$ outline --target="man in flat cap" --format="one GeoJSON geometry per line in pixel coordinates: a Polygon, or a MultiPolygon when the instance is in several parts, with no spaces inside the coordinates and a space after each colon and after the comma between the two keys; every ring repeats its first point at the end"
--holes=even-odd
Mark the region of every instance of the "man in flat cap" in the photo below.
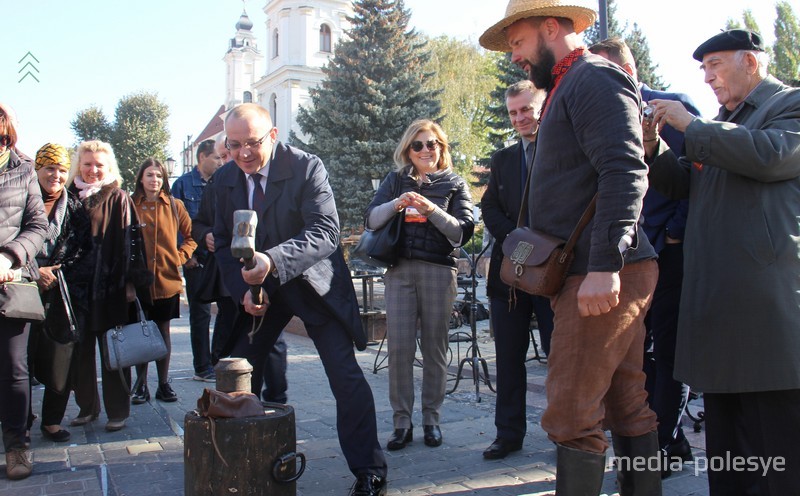
{"type": "Polygon", "coordinates": [[[680,308],[675,374],[677,379],[704,393],[707,451],[709,458],[759,457],[772,465],[757,469],[731,466],[709,471],[710,494],[800,495],[800,332],[800,89],[790,88],[767,73],[768,60],[760,34],[736,28],[719,34],[700,45],[693,54],[722,107],[714,121],[689,114],[678,102],[655,101],[654,127],[644,123],[647,162],[651,163],[651,185],[674,198],[689,197],[691,205],[686,228],[684,285],[680,308]],[[668,124],[685,133],[685,156],[678,157],[656,136],[656,129],[668,124]]]}
{"type": "Polygon", "coordinates": [[[527,70],[534,84],[549,91],[541,112],[536,150],[529,181],[529,224],[532,229],[567,240],[596,193],[596,212],[579,239],[565,285],[551,300],[555,318],[546,386],[548,403],[540,424],[557,446],[556,492],[560,496],[600,494],[608,444],[604,427],[611,430],[618,467],[618,479],[621,495],[661,495],[656,416],[647,405],[642,367],[645,330],[643,321],[651,301],[658,273],[655,251],[637,224],[647,186],[647,167],[643,160],[640,95],[635,81],[616,64],[590,53],[582,46],[578,34],[595,21],[596,11],[564,0],[510,0],[505,18],[487,30],[479,41],[487,49],[512,52],[512,61],[527,70]]]}

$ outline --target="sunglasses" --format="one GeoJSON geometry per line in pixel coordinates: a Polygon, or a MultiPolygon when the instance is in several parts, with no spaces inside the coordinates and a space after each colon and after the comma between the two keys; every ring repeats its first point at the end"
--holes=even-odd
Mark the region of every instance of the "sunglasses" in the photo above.
{"type": "Polygon", "coordinates": [[[11,143],[11,136],[7,135],[0,135],[0,146],[5,147],[10,145],[11,143]]]}
{"type": "Polygon", "coordinates": [[[438,147],[439,143],[437,140],[429,140],[424,143],[421,141],[413,141],[410,146],[410,147],[414,152],[418,152],[422,151],[423,147],[427,147],[428,151],[434,151],[438,147]]]}

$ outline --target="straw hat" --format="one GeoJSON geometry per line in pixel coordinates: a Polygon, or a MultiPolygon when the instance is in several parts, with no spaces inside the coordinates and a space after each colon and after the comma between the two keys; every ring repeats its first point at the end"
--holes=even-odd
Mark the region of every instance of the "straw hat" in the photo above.
{"type": "Polygon", "coordinates": [[[505,38],[505,29],[518,20],[530,17],[563,17],[573,20],[575,32],[580,33],[593,24],[597,18],[597,13],[595,9],[580,4],[580,0],[510,0],[507,7],[505,17],[485,31],[479,39],[480,45],[487,49],[495,51],[512,51],[505,38]]]}

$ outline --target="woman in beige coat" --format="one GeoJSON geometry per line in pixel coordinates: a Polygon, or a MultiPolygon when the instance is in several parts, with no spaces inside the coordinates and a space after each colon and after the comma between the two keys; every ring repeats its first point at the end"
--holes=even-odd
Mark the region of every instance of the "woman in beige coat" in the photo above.
{"type": "MultiPolygon", "coordinates": [[[[148,319],[156,322],[167,346],[168,352],[166,358],[156,361],[159,384],[156,394],[156,399],[167,402],[177,401],[177,395],[169,384],[168,373],[171,350],[170,331],[170,320],[180,316],[180,294],[182,290],[182,281],[179,269],[191,256],[197,246],[191,235],[191,220],[182,202],[170,196],[167,170],[160,161],[148,157],[141,166],[136,177],[136,186],[132,197],[139,218],[143,225],[142,231],[147,255],[147,265],[154,277],[154,282],[150,289],[153,304],[145,306],[145,313],[148,319]],[[179,246],[178,241],[179,232],[182,238],[179,246]]],[[[138,385],[132,397],[132,404],[141,404],[151,400],[147,382],[147,364],[137,366],[138,385]]]]}

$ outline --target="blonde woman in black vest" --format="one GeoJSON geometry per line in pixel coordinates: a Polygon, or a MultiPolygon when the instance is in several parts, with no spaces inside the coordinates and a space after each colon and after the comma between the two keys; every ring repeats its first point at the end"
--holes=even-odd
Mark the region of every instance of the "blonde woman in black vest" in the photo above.
{"type": "Polygon", "coordinates": [[[420,347],[423,357],[423,375],[421,401],[425,445],[433,447],[441,445],[440,410],[444,399],[447,379],[447,352],[449,340],[449,320],[457,291],[456,276],[456,259],[451,253],[470,239],[474,229],[472,213],[473,207],[467,183],[454,172],[447,137],[439,125],[430,120],[417,120],[406,129],[393,155],[399,170],[390,173],[381,185],[367,211],[366,227],[371,230],[381,228],[402,212],[404,216],[398,263],[385,273],[390,390],[390,400],[393,410],[394,431],[387,444],[389,450],[403,449],[413,438],[412,416],[414,400],[413,364],[416,351],[417,321],[420,327],[420,347]],[[395,197],[396,181],[400,181],[399,196],[395,197]]]}

